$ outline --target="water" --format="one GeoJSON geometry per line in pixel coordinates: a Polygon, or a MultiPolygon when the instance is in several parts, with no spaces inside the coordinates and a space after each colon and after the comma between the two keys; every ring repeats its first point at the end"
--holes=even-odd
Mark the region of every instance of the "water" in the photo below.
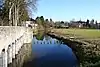
{"type": "Polygon", "coordinates": [[[14,61],[10,64],[8,64],[8,67],[23,67],[23,63],[26,62],[27,62],[27,60],[31,59],[32,53],[32,48],[31,50],[32,45],[29,43],[25,43],[25,45],[24,43],[22,47],[19,51],[18,54],[17,54],[15,59],[12,60],[14,61]]]}
{"type": "Polygon", "coordinates": [[[25,63],[23,67],[78,67],[78,64],[77,59],[71,48],[67,46],[67,45],[60,41],[56,39],[52,38],[48,36],[35,36],[33,37],[32,46],[32,59],[26,63],[25,63]]]}

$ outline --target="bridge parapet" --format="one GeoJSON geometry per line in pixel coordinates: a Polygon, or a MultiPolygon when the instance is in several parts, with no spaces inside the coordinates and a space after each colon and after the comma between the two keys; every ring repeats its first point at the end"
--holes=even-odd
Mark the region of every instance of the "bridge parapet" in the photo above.
{"type": "Polygon", "coordinates": [[[29,29],[25,27],[13,26],[0,26],[0,67],[7,67],[9,63],[12,63],[12,59],[15,58],[15,55],[18,54],[19,49],[21,48],[24,43],[31,42],[26,40],[28,40],[28,39],[32,40],[32,39],[31,35],[32,37],[32,33],[28,31],[29,29]]]}

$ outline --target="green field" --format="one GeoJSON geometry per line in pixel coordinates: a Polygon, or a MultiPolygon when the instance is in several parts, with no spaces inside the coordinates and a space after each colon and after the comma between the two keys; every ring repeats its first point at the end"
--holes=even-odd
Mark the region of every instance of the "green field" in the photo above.
{"type": "Polygon", "coordinates": [[[67,35],[69,35],[75,37],[88,38],[92,38],[92,39],[96,38],[100,38],[100,30],[94,29],[54,29],[54,32],[56,32],[60,34],[67,35]]]}

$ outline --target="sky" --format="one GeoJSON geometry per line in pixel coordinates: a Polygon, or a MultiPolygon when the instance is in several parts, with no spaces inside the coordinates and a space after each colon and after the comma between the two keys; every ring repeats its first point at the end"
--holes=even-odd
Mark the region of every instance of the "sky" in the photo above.
{"type": "Polygon", "coordinates": [[[100,0],[39,0],[37,6],[37,12],[35,13],[33,17],[36,18],[34,17],[40,16],[44,16],[44,18],[49,18],[47,19],[51,18],[55,21],[61,21],[61,20],[65,21],[69,21],[73,19],[77,20],[81,20],[79,19],[86,21],[87,19],[91,20],[92,19],[96,19],[94,20],[100,21],[100,0]]]}

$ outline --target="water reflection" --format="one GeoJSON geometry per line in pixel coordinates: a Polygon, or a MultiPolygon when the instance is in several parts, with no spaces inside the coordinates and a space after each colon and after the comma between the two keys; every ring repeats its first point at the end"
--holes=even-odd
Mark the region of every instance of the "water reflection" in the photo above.
{"type": "Polygon", "coordinates": [[[25,44],[27,43],[23,44],[22,48],[19,50],[18,54],[17,54],[15,59],[13,59],[13,63],[8,65],[8,67],[22,67],[24,62],[28,62],[26,61],[29,60],[32,55],[31,51],[32,51],[31,47],[33,46],[29,43],[25,44]]]}
{"type": "Polygon", "coordinates": [[[36,35],[33,35],[33,38],[35,36],[37,40],[43,40],[45,34],[46,33],[42,31],[38,31],[36,35]]]}
{"type": "Polygon", "coordinates": [[[32,59],[33,60],[31,60],[25,64],[24,63],[24,67],[77,67],[78,65],[76,57],[72,51],[71,47],[70,49],[66,44],[63,44],[63,42],[59,41],[56,39],[52,38],[48,36],[40,36],[43,38],[38,38],[38,36],[34,36],[33,38],[32,49],[32,57],[33,55],[32,59]]]}

